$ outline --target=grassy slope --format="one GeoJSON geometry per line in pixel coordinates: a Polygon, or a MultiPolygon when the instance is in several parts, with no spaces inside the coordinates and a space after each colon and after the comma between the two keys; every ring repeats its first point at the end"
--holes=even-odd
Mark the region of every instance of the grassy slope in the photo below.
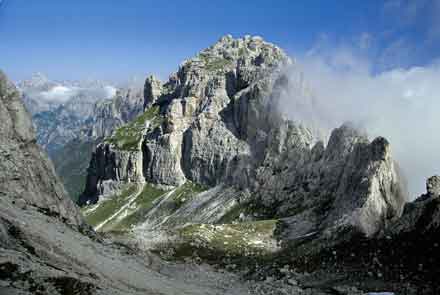
{"type": "Polygon", "coordinates": [[[126,184],[120,193],[113,197],[106,200],[102,201],[97,204],[86,207],[82,210],[85,217],[89,224],[95,227],[105,220],[106,220],[120,210],[123,206],[132,201],[130,206],[128,206],[102,227],[100,231],[124,232],[130,230],[132,226],[143,222],[147,213],[152,209],[154,205],[159,199],[163,200],[167,196],[166,200],[161,208],[163,215],[171,214],[181,207],[184,203],[188,201],[197,194],[205,190],[205,188],[197,184],[190,182],[186,182],[185,184],[175,189],[171,194],[148,183],[143,184],[142,190],[136,197],[135,195],[138,190],[137,184],[126,184]]]}
{"type": "Polygon", "coordinates": [[[153,127],[159,125],[161,121],[161,117],[159,115],[159,106],[153,106],[147,110],[131,122],[122,126],[115,130],[111,136],[105,139],[105,143],[106,142],[113,144],[120,150],[126,150],[135,151],[139,149],[139,142],[141,141],[143,132],[148,121],[153,127]]]}
{"type": "Polygon", "coordinates": [[[228,256],[229,257],[243,257],[258,256],[262,257],[270,255],[275,249],[275,239],[274,237],[277,227],[278,220],[266,220],[259,221],[229,224],[212,225],[204,224],[197,224],[189,225],[179,230],[179,235],[183,240],[177,248],[175,257],[186,257],[191,256],[195,253],[203,258],[218,260],[218,257],[228,256]]]}
{"type": "MultiPolygon", "coordinates": [[[[179,228],[182,224],[176,224],[178,229],[173,230],[179,238],[177,243],[170,245],[163,245],[157,252],[172,248],[172,255],[167,258],[178,259],[195,256],[214,261],[222,261],[225,257],[244,264],[249,259],[265,260],[270,259],[278,249],[275,235],[278,225],[278,220],[268,220],[238,223],[232,223],[243,209],[238,207],[232,209],[230,213],[224,218],[225,224],[192,224],[179,228]]],[[[190,201],[195,195],[205,190],[205,188],[192,182],[188,182],[170,192],[164,191],[148,183],[144,184],[140,193],[138,184],[126,184],[121,193],[110,199],[88,207],[84,208],[83,212],[88,222],[95,227],[119,211],[121,211],[103,226],[99,231],[121,234],[128,233],[133,226],[145,221],[150,210],[160,202],[160,209],[161,215],[166,216],[173,214],[186,202],[190,201]],[[123,210],[119,210],[128,202],[132,203],[123,210]]],[[[170,230],[174,225],[172,224],[170,230]]]]}
{"type": "Polygon", "coordinates": [[[136,193],[137,188],[137,184],[126,184],[121,191],[115,196],[111,198],[102,201],[95,205],[87,206],[82,209],[83,214],[87,222],[94,227],[107,219],[125,205],[128,200],[132,195],[136,193]]]}
{"type": "Polygon", "coordinates": [[[143,217],[153,206],[154,201],[165,194],[166,191],[157,188],[149,184],[145,184],[142,191],[133,203],[133,208],[131,212],[127,212],[125,217],[112,223],[112,224],[104,229],[110,231],[116,231],[120,232],[129,230],[132,226],[137,224],[143,221],[143,217]]]}

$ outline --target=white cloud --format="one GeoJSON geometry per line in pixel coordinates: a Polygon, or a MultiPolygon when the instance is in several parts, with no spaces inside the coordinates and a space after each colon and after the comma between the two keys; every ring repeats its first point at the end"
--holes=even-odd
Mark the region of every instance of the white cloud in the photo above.
{"type": "MultiPolygon", "coordinates": [[[[368,59],[357,55],[346,48],[342,47],[325,55],[309,55],[299,60],[301,70],[305,73],[303,79],[296,68],[291,74],[292,79],[307,81],[308,85],[302,85],[303,90],[309,87],[311,91],[301,91],[307,95],[301,95],[296,86],[291,86],[282,96],[281,104],[291,118],[300,120],[329,129],[337,127],[346,121],[351,121],[367,131],[373,137],[381,135],[385,137],[390,141],[394,155],[408,179],[409,188],[413,198],[425,191],[425,178],[440,172],[440,64],[434,63],[428,66],[405,69],[395,68],[376,75],[370,73],[371,64],[368,59]],[[306,93],[312,93],[311,97],[306,93]]],[[[294,85],[299,83],[290,83],[294,85]]]]}
{"type": "Polygon", "coordinates": [[[117,89],[113,86],[108,85],[106,86],[94,88],[85,88],[79,87],[58,85],[53,87],[46,91],[40,92],[37,94],[38,98],[48,103],[57,104],[62,104],[67,102],[71,99],[77,96],[87,97],[91,101],[96,101],[100,99],[108,99],[113,97],[116,93],[117,89]]]}
{"type": "Polygon", "coordinates": [[[115,87],[111,86],[105,86],[104,88],[105,94],[105,98],[113,98],[111,97],[115,96],[117,89],[115,87]]]}
{"type": "Polygon", "coordinates": [[[75,89],[59,85],[54,87],[47,91],[41,92],[40,95],[42,98],[48,102],[61,103],[63,103],[69,100],[72,96],[76,94],[76,90],[75,89]]]}

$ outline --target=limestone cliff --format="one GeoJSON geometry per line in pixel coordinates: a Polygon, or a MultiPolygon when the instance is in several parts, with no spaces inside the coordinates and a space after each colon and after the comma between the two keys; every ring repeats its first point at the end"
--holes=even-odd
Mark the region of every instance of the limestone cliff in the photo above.
{"type": "Polygon", "coordinates": [[[131,121],[143,112],[143,103],[144,101],[141,89],[134,87],[130,87],[126,88],[121,88],[117,90],[115,96],[111,99],[98,101],[94,106],[92,115],[87,123],[83,128],[84,132],[86,132],[89,137],[96,138],[102,138],[111,135],[111,132],[122,125],[131,121]]]}

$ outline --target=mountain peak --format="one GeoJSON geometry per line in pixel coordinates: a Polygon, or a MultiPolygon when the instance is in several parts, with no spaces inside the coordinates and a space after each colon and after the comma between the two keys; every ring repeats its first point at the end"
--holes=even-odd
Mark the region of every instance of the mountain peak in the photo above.
{"type": "Polygon", "coordinates": [[[271,43],[264,41],[262,37],[247,35],[241,38],[233,38],[232,35],[225,35],[215,43],[209,47],[201,51],[195,56],[184,61],[180,67],[186,69],[186,71],[195,70],[204,70],[210,74],[214,74],[218,72],[227,72],[232,71],[240,67],[248,67],[253,72],[261,70],[270,71],[292,63],[291,59],[286,55],[282,49],[271,43]]]}

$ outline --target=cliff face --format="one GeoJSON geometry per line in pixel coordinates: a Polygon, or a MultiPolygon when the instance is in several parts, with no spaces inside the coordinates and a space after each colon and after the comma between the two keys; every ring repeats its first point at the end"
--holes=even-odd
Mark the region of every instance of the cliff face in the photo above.
{"type": "Polygon", "coordinates": [[[300,133],[295,130],[272,135],[278,139],[267,154],[262,166],[257,171],[256,201],[264,216],[273,217],[285,217],[285,222],[289,229],[287,238],[292,239],[311,233],[317,233],[321,231],[326,235],[331,236],[335,230],[340,231],[346,228],[352,228],[368,236],[372,236],[392,220],[400,216],[407,193],[401,188],[401,179],[391,156],[389,144],[384,138],[377,138],[372,142],[347,124],[333,131],[326,147],[319,141],[312,148],[304,147],[304,143],[293,140],[300,133]]]}
{"type": "Polygon", "coordinates": [[[3,73],[1,73],[0,80],[0,94],[1,98],[0,107],[0,116],[2,119],[2,123],[0,127],[0,135],[2,139],[1,148],[1,155],[2,159],[0,166],[2,172],[0,175],[0,192],[7,197],[1,199],[8,199],[13,202],[34,206],[46,211],[59,215],[73,225],[78,226],[82,224],[82,218],[73,202],[64,198],[65,192],[63,187],[58,181],[52,165],[37,144],[31,120],[20,99],[20,95],[13,85],[7,80],[3,73]]]}
{"type": "MultiPolygon", "coordinates": [[[[102,193],[122,183],[154,184],[168,191],[190,182],[202,186],[208,191],[210,202],[201,203],[202,197],[185,198],[184,206],[171,211],[163,204],[172,197],[161,196],[148,210],[153,211],[157,221],[159,215],[177,225],[179,220],[192,221],[201,219],[208,223],[219,222],[228,218],[247,220],[282,219],[287,229],[282,238],[291,239],[314,232],[330,235],[346,229],[372,236],[401,213],[406,196],[400,185],[400,177],[392,159],[388,142],[380,137],[371,142],[348,124],[334,130],[326,147],[314,131],[296,122],[289,121],[282,116],[282,106],[279,101],[280,92],[295,81],[286,74],[285,67],[296,67],[282,50],[258,37],[246,37],[238,40],[226,35],[212,46],[202,51],[195,57],[183,62],[178,71],[163,84],[154,77],[147,78],[144,89],[144,113],[133,121],[116,130],[96,149],[89,167],[86,189],[79,203],[96,203],[102,193]],[[223,210],[214,210],[214,204],[223,204],[223,210]]],[[[151,217],[148,212],[143,212],[138,222],[151,217]]]]}
{"type": "MultiPolygon", "coordinates": [[[[258,100],[255,94],[261,91],[267,91],[273,78],[272,74],[278,67],[291,62],[280,49],[257,38],[235,40],[228,36],[212,47],[202,52],[196,57],[183,63],[179,71],[171,76],[168,82],[162,84],[153,77],[146,79],[144,103],[147,113],[135,123],[114,133],[103,146],[99,146],[91,164],[107,162],[105,171],[113,171],[113,176],[106,174],[88,175],[98,182],[107,179],[120,179],[126,181],[139,181],[139,174],[129,172],[138,170],[142,171],[141,178],[153,183],[171,186],[181,185],[188,179],[202,184],[213,185],[223,182],[232,172],[233,167],[247,161],[251,154],[249,141],[254,140],[255,135],[246,122],[262,111],[263,102],[258,100]],[[120,165],[114,161],[115,157],[109,157],[113,150],[120,154],[133,154],[125,157],[139,160],[126,161],[126,165],[120,165]],[[248,109],[247,99],[255,99],[255,110],[248,109]]],[[[97,184],[92,182],[92,188],[88,187],[88,191],[92,192],[97,184]]]]}
{"type": "Polygon", "coordinates": [[[140,114],[143,112],[143,102],[144,102],[142,90],[135,87],[120,88],[111,100],[106,100],[98,101],[94,106],[92,115],[86,125],[83,129],[89,137],[96,138],[102,138],[111,135],[112,131],[118,127],[133,120],[140,114]]]}

